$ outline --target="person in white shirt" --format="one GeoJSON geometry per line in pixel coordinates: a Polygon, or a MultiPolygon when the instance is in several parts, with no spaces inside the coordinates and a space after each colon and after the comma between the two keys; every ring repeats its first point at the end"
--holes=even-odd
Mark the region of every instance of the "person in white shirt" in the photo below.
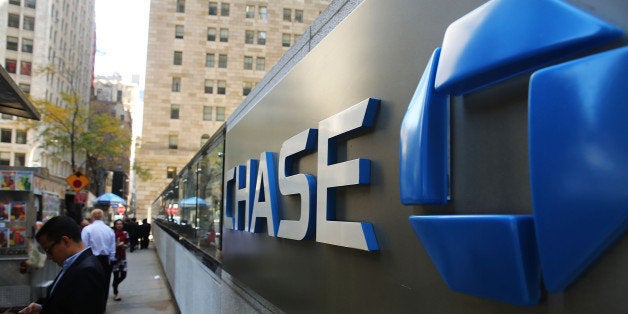
{"type": "Polygon", "coordinates": [[[104,212],[100,209],[94,209],[91,213],[91,219],[94,221],[89,225],[83,228],[81,232],[81,237],[83,242],[86,246],[91,248],[92,252],[98,259],[105,270],[106,284],[107,287],[105,297],[105,301],[109,295],[109,284],[111,280],[112,269],[112,265],[115,260],[116,245],[114,232],[112,228],[105,224],[104,219],[104,212]]]}

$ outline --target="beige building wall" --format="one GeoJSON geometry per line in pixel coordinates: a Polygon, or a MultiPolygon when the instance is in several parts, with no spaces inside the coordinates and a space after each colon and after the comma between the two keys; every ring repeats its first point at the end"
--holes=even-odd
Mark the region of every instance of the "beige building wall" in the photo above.
{"type": "Polygon", "coordinates": [[[151,0],[145,87],[142,138],[137,147],[135,165],[151,171],[151,180],[137,182],[137,218],[150,217],[149,207],[171,180],[167,174],[168,167],[178,172],[201,147],[203,135],[211,136],[246,97],[246,89],[254,87],[326,7],[330,4],[330,0],[287,0],[253,1],[238,0],[226,1],[186,0],[151,0]],[[180,78],[180,89],[173,92],[173,78],[180,78]],[[208,29],[215,29],[215,40],[208,39],[208,29]],[[253,43],[246,43],[246,32],[253,33],[253,43]],[[206,61],[208,53],[215,56],[213,66],[206,61]],[[226,56],[226,67],[221,67],[220,55],[226,56]],[[245,65],[245,59],[253,61],[249,70],[245,65]],[[260,42],[262,31],[266,35],[264,45],[260,42]],[[178,4],[184,4],[183,12],[177,12],[178,4]],[[219,85],[223,81],[225,85],[224,95],[219,85]],[[210,14],[210,7],[216,8],[215,15],[210,14]],[[206,89],[206,81],[212,88],[206,89]],[[180,58],[181,64],[174,64],[180,58]],[[176,106],[179,114],[176,119],[176,106]]]}

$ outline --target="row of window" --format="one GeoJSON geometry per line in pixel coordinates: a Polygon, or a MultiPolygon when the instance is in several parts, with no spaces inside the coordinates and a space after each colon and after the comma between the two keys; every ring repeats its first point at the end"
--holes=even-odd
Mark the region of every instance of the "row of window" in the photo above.
{"type": "MultiPolygon", "coordinates": [[[[266,43],[267,34],[266,31],[245,30],[245,44],[252,44],[265,45],[266,43]]],[[[207,27],[207,41],[216,41],[218,37],[219,42],[229,42],[229,28],[223,28],[217,29],[213,27],[207,27]]],[[[301,34],[296,34],[282,33],[282,46],[286,47],[290,47],[292,42],[296,42],[300,38],[301,34]],[[291,39],[294,38],[294,41],[291,39]]],[[[184,25],[175,25],[175,39],[184,39],[184,25]]]]}
{"type": "MultiPolygon", "coordinates": [[[[214,86],[216,86],[215,91],[217,95],[226,95],[226,80],[216,80],[206,79],[204,83],[204,94],[214,94],[214,86]]],[[[172,83],[171,90],[174,92],[181,92],[181,77],[172,77],[172,83]]],[[[255,83],[246,81],[243,84],[242,95],[247,96],[251,91],[255,85],[255,83]]],[[[224,121],[222,120],[216,120],[219,121],[224,121]]]]}
{"type": "MultiPolygon", "coordinates": [[[[30,8],[36,8],[36,0],[24,0],[24,3],[25,7],[30,8]]],[[[20,6],[21,6],[21,0],[9,0],[9,4],[20,6]]]]}
{"type": "MultiPolygon", "coordinates": [[[[215,107],[209,106],[203,106],[203,111],[202,113],[203,121],[225,121],[226,116],[225,115],[225,107],[215,107]],[[215,112],[215,118],[214,115],[214,110],[215,112]]],[[[170,115],[170,119],[180,119],[180,104],[171,104],[170,115]]]]}
{"type": "MultiPolygon", "coordinates": [[[[32,63],[27,61],[21,61],[20,64],[20,73],[18,74],[27,75],[31,76],[32,64],[32,63]]],[[[17,73],[17,60],[11,59],[5,59],[5,69],[10,73],[17,73]]]]}
{"type": "MultiPolygon", "coordinates": [[[[178,149],[178,134],[176,133],[173,133],[169,134],[168,144],[168,148],[171,149],[178,149]]],[[[209,134],[203,134],[201,138],[200,144],[201,146],[205,144],[209,139],[210,138],[209,134]]]]}
{"type": "MultiPolygon", "coordinates": [[[[22,23],[22,29],[25,30],[33,31],[35,26],[35,18],[33,17],[27,16],[23,16],[22,23]]],[[[14,28],[20,28],[20,16],[19,14],[15,14],[9,13],[8,16],[8,26],[14,28]]]]}
{"type": "MultiPolygon", "coordinates": [[[[268,10],[267,6],[259,5],[260,6],[250,5],[246,5],[245,10],[245,18],[251,19],[268,20],[268,10]]],[[[230,16],[230,4],[223,2],[219,3],[210,1],[208,4],[208,15],[213,16],[230,16]]],[[[296,22],[303,23],[303,10],[287,8],[283,8],[283,20],[290,22],[294,21],[296,22]]],[[[185,13],[185,0],[176,0],[176,13],[185,13]]]]}
{"type": "MultiPolygon", "coordinates": [[[[244,56],[243,61],[243,69],[248,70],[254,70],[253,64],[255,59],[255,70],[261,71],[265,71],[265,58],[263,57],[244,56]]],[[[216,67],[216,54],[212,53],[206,53],[205,60],[205,67],[210,68],[216,67]]],[[[182,65],[183,61],[183,51],[174,51],[173,58],[173,65],[182,65]]],[[[224,54],[218,54],[218,68],[227,68],[228,60],[228,55],[224,54]]]]}
{"type": "MultiPolygon", "coordinates": [[[[11,36],[7,36],[6,45],[6,49],[9,50],[18,51],[19,39],[18,37],[11,36]]],[[[32,39],[22,38],[21,41],[22,42],[21,46],[21,50],[22,52],[31,53],[33,52],[33,41],[32,39]]]]}
{"type": "Polygon", "coordinates": [[[13,129],[3,128],[1,129],[0,130],[0,143],[4,143],[27,144],[27,131],[25,130],[15,130],[15,137],[13,141],[13,129]]]}
{"type": "Polygon", "coordinates": [[[23,153],[15,153],[0,151],[0,165],[7,166],[23,167],[26,163],[25,164],[26,155],[23,153]],[[11,165],[11,158],[13,154],[13,165],[11,165]]]}

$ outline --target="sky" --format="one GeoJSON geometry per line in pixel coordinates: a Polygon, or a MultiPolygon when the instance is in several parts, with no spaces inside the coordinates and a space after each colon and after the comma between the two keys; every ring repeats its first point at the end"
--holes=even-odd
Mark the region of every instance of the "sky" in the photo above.
{"type": "Polygon", "coordinates": [[[145,69],[148,25],[148,16],[150,0],[96,0],[96,30],[97,50],[95,60],[95,75],[110,75],[114,73],[118,73],[130,79],[131,74],[141,74],[140,85],[143,90],[143,85],[145,69]]]}

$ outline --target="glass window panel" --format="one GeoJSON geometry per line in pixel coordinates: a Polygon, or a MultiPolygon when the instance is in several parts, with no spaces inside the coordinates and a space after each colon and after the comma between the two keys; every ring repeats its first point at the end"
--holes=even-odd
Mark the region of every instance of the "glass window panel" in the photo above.
{"type": "Polygon", "coordinates": [[[257,44],[260,45],[265,45],[266,41],[266,32],[264,31],[260,31],[259,33],[258,31],[257,44]]]}
{"type": "Polygon", "coordinates": [[[16,130],[16,141],[15,139],[16,144],[26,144],[27,142],[27,131],[23,130],[16,130]]]}
{"type": "Polygon", "coordinates": [[[216,121],[225,121],[225,107],[216,107],[216,121]]]}
{"type": "Polygon", "coordinates": [[[0,130],[0,142],[5,143],[11,143],[12,135],[12,130],[10,129],[4,129],[4,128],[0,130]]]}
{"type": "Polygon", "coordinates": [[[254,31],[250,30],[246,30],[245,33],[245,43],[248,44],[253,44],[254,42],[254,31]]]}
{"type": "Polygon", "coordinates": [[[204,106],[203,109],[203,120],[206,121],[211,121],[212,119],[213,108],[210,106],[204,106]]]}
{"type": "Polygon", "coordinates": [[[174,53],[173,62],[174,65],[182,65],[183,52],[179,51],[175,51],[174,53]]]}
{"type": "Polygon", "coordinates": [[[217,33],[216,28],[208,28],[207,31],[207,41],[216,41],[216,35],[217,33]]]}
{"type": "Polygon", "coordinates": [[[303,23],[303,10],[295,10],[295,21],[301,23],[303,23]]]}
{"type": "Polygon", "coordinates": [[[34,17],[24,16],[23,21],[23,29],[26,30],[34,30],[35,21],[34,17]]]}
{"type": "Polygon", "coordinates": [[[228,3],[221,3],[221,16],[229,16],[230,6],[228,3]]]}
{"type": "Polygon", "coordinates": [[[177,104],[171,104],[170,117],[172,119],[179,119],[180,110],[180,106],[177,104]]]}
{"type": "Polygon", "coordinates": [[[214,81],[212,80],[207,80],[206,78],[204,88],[204,93],[208,94],[212,94],[213,93],[213,89],[214,81]]]}
{"type": "Polygon", "coordinates": [[[251,5],[247,5],[245,9],[245,17],[248,18],[254,18],[255,14],[255,6],[251,5]]]}
{"type": "Polygon", "coordinates": [[[244,56],[244,66],[243,68],[247,70],[252,70],[253,68],[253,57],[251,56],[244,56]]]}
{"type": "Polygon", "coordinates": [[[219,80],[217,83],[217,94],[224,95],[226,94],[226,81],[222,80],[219,80]]]}
{"type": "Polygon", "coordinates": [[[7,37],[6,49],[9,50],[17,51],[18,49],[18,37],[8,36],[7,37]]]}
{"type": "Polygon", "coordinates": [[[176,5],[176,12],[180,13],[184,13],[185,11],[185,0],[177,0],[176,5]]]}
{"type": "Polygon", "coordinates": [[[286,33],[282,34],[282,46],[285,47],[290,47],[291,43],[291,34],[284,34],[286,33]]]}
{"type": "Polygon", "coordinates": [[[205,67],[213,68],[215,65],[215,54],[211,54],[207,53],[206,55],[205,62],[205,67]]]}
{"type": "Polygon", "coordinates": [[[266,6],[260,6],[259,9],[259,19],[262,20],[267,20],[268,11],[266,6]]]}
{"type": "Polygon", "coordinates": [[[8,26],[11,27],[15,28],[19,28],[20,24],[20,15],[16,14],[13,14],[9,13],[8,18],[8,26]]]}
{"type": "Polygon", "coordinates": [[[291,21],[292,17],[292,9],[288,9],[284,8],[283,11],[283,20],[286,21],[291,21]]]}
{"type": "Polygon", "coordinates": [[[260,71],[264,71],[265,69],[265,58],[261,57],[257,57],[256,62],[256,70],[260,71]]]}
{"type": "Polygon", "coordinates": [[[22,46],[21,48],[22,52],[31,53],[33,52],[33,40],[25,38],[22,38],[22,46]]]}
{"type": "Polygon", "coordinates": [[[175,38],[179,39],[183,39],[184,37],[184,26],[182,25],[176,25],[175,28],[175,38]]]}
{"type": "Polygon", "coordinates": [[[228,65],[227,59],[228,61],[228,56],[226,55],[220,54],[219,57],[219,63],[218,67],[221,68],[227,68],[227,63],[228,65]]]}
{"type": "Polygon", "coordinates": [[[214,15],[214,16],[218,14],[218,3],[216,2],[209,2],[209,7],[208,14],[210,15],[214,15]]]}
{"type": "Polygon", "coordinates": [[[220,31],[220,42],[228,42],[229,32],[229,30],[225,28],[221,28],[220,31]]]}
{"type": "Polygon", "coordinates": [[[180,92],[181,86],[181,78],[179,77],[173,77],[172,80],[172,91],[175,92],[180,92]]]}

